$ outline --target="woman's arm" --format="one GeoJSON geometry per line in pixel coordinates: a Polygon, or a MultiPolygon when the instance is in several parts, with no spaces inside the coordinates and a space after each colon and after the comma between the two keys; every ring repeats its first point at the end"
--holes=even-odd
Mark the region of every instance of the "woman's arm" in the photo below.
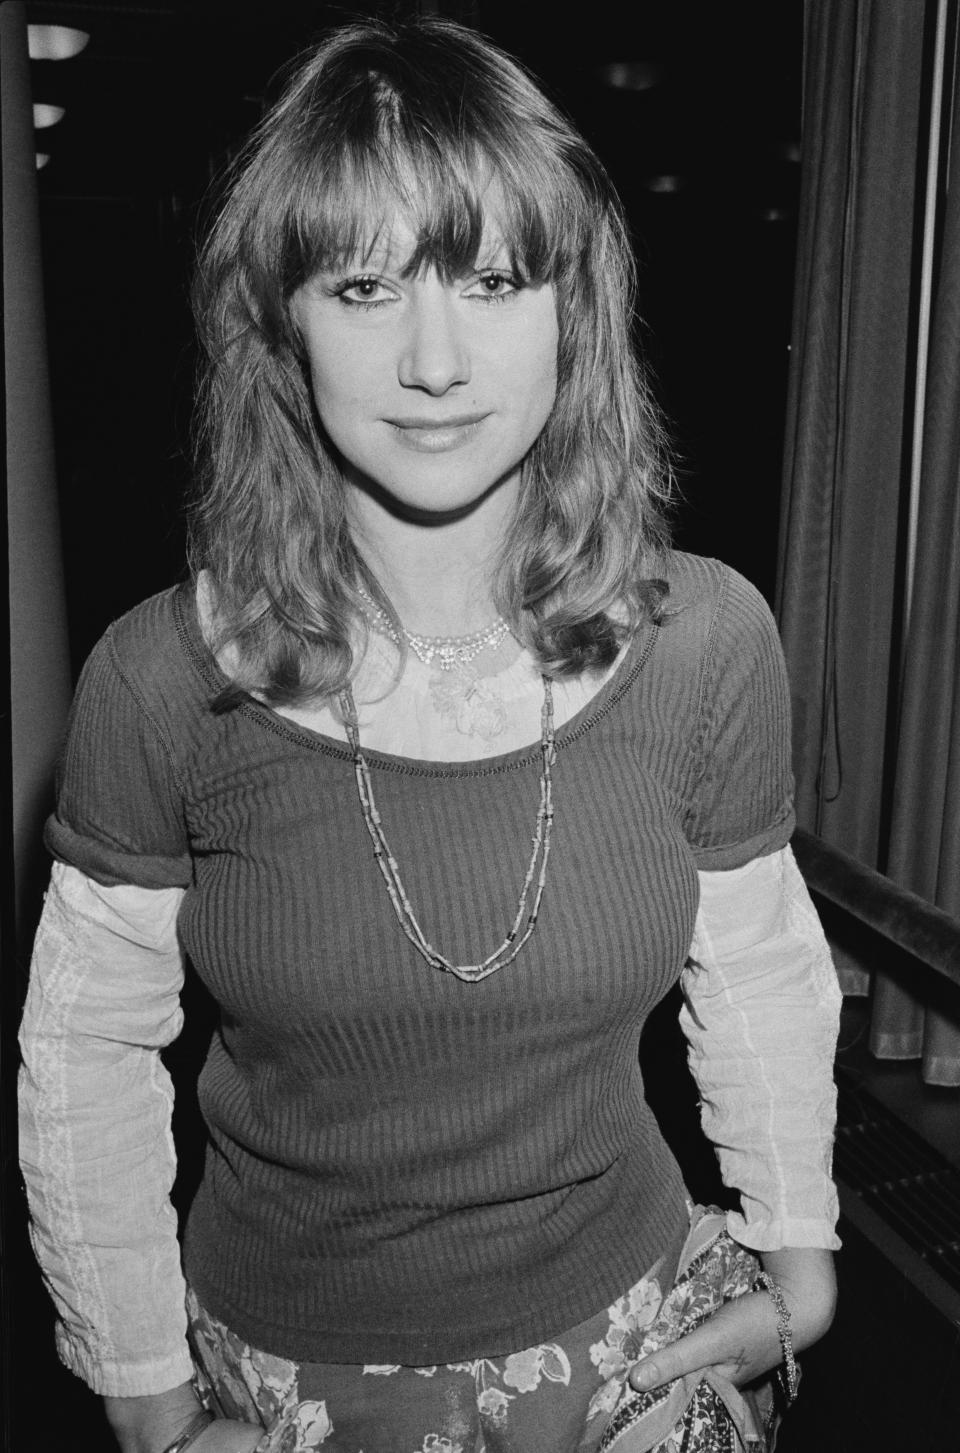
{"type": "MultiPolygon", "coordinates": [[[[181,1272],[175,1214],[168,1198],[176,1167],[171,1131],[172,1088],[158,1052],[178,1035],[182,1021],[178,998],[184,975],[175,925],[183,890],[101,886],[75,869],[56,863],[36,939],[28,995],[21,1030],[21,1157],[32,1217],[31,1240],[60,1316],[56,1339],[63,1362],[105,1397],[106,1414],[124,1453],[161,1453],[197,1416],[200,1406],[191,1382],[193,1368],[186,1342],[185,1288],[181,1272]]],[[[190,1445],[198,1453],[245,1453],[255,1447],[261,1430],[222,1420],[190,1445]]]]}
{"type": "MultiPolygon", "coordinates": [[[[630,1374],[630,1384],[638,1390],[649,1390],[688,1373],[713,1370],[737,1386],[745,1386],[784,1362],[775,1303],[767,1292],[755,1292],[730,1301],[689,1334],[636,1364],[630,1374]]],[[[832,1322],[837,1294],[832,1253],[821,1248],[786,1248],[760,1255],[764,1267],[779,1285],[788,1311],[793,1349],[798,1354],[825,1334],[832,1322]]]]}
{"type": "MultiPolygon", "coordinates": [[[[201,1407],[192,1383],[186,1383],[165,1393],[142,1397],[104,1399],[106,1415],[123,1453],[162,1453],[188,1431],[198,1418],[201,1407]]],[[[262,1428],[234,1420],[219,1419],[209,1423],[189,1444],[189,1453],[254,1453],[263,1435],[262,1428]]]]}
{"type": "Polygon", "coordinates": [[[122,1396],[162,1391],[192,1376],[175,1214],[169,1198],[176,1167],[171,1131],[172,1085],[158,1053],[180,1033],[183,972],[175,922],[183,891],[101,886],[73,868],[56,863],[36,938],[30,984],[21,1030],[21,1159],[32,1219],[31,1240],[60,1315],[56,1342],[63,1361],[97,1392],[122,1396]]]}
{"type": "Polygon", "coordinates": [[[700,874],[701,902],[688,966],[681,977],[685,1002],[679,1018],[688,1042],[688,1062],[700,1091],[702,1129],[716,1147],[724,1183],[740,1192],[742,1212],[728,1215],[728,1229],[736,1240],[760,1253],[788,1246],[836,1249],[837,1196],[831,1173],[837,1097],[833,1074],[841,995],[822,928],[789,847],[729,871],[700,874]]]}
{"type": "MultiPolygon", "coordinates": [[[[837,1201],[830,1170],[835,1120],[833,1064],[841,998],[821,927],[789,848],[729,871],[701,873],[701,905],[689,966],[682,977],[686,1004],[680,1018],[689,1043],[689,1061],[701,1094],[703,1128],[716,1146],[725,1183],[740,1191],[743,1212],[728,1215],[728,1226],[735,1239],[756,1251],[781,1288],[790,1313],[792,1338],[798,1352],[824,1334],[832,1319],[836,1293],[831,1251],[839,1245],[836,1235],[837,1201]]],[[[631,1381],[638,1387],[652,1387],[681,1373],[712,1365],[736,1383],[746,1382],[781,1362],[776,1309],[767,1292],[732,1301],[695,1332],[639,1366],[631,1381]]]]}

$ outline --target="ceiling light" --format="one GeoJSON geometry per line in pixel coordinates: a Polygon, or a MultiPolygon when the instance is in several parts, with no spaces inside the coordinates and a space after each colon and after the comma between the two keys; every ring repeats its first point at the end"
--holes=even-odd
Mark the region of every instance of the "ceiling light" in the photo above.
{"type": "Polygon", "coordinates": [[[30,24],[28,28],[29,59],[36,61],[46,61],[68,59],[80,53],[86,46],[90,38],[89,33],[81,30],[59,25],[40,25],[30,24]]]}
{"type": "Polygon", "coordinates": [[[50,155],[45,153],[36,153],[36,169],[39,170],[46,166],[50,160],[50,155]]]}
{"type": "Polygon", "coordinates": [[[686,185],[686,178],[682,176],[673,174],[658,174],[645,177],[643,184],[648,191],[664,194],[675,193],[683,190],[686,185]]]}
{"type": "Polygon", "coordinates": [[[65,113],[65,107],[42,103],[33,103],[33,124],[35,129],[41,129],[52,126],[61,120],[65,113]]]}
{"type": "Polygon", "coordinates": [[[598,68],[599,79],[606,85],[615,89],[633,91],[645,91],[655,86],[661,78],[661,68],[656,63],[648,61],[623,61],[608,63],[598,68]]]}

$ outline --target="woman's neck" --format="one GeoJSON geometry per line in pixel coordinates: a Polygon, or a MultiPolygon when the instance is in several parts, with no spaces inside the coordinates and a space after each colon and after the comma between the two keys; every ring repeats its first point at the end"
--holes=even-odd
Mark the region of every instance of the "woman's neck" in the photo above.
{"type": "Polygon", "coordinates": [[[421,636],[462,636],[486,627],[496,615],[491,586],[505,532],[513,513],[513,501],[493,497],[467,516],[442,524],[420,524],[389,514],[373,501],[361,502],[354,512],[354,538],[369,566],[390,599],[405,629],[421,636]]]}

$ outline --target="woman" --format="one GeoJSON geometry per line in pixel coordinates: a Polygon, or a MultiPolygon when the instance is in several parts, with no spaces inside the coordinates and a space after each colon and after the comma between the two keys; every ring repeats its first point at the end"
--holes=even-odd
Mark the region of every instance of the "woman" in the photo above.
{"type": "Polygon", "coordinates": [[[619,206],[593,153],[515,64],[479,36],[445,21],[346,27],[304,59],[237,166],[201,262],[196,304],[207,351],[192,582],[148,601],[110,629],[87,665],[77,695],[48,842],[55,858],[24,1026],[24,1158],[39,1252],[60,1309],[60,1354],[102,1395],[121,1448],[141,1453],[319,1447],[391,1453],[651,1447],[682,1424],[690,1448],[712,1448],[754,1424],[737,1391],[779,1366],[792,1396],[795,1353],[825,1331],[832,1314],[835,1199],[829,1179],[837,993],[822,938],[787,847],[792,825],[784,674],[771,620],[753,589],[723,566],[669,552],[659,510],[669,494],[661,430],[629,345],[632,269],[619,206]],[[704,1118],[743,1213],[692,1217],[679,1172],[644,1101],[636,1048],[645,1016],[679,977],[704,1118]],[[209,1136],[206,1172],[186,1225],[183,1279],[171,1205],[170,1089],[158,1053],[177,1034],[184,950],[221,1010],[199,1090],[209,1136]]]}

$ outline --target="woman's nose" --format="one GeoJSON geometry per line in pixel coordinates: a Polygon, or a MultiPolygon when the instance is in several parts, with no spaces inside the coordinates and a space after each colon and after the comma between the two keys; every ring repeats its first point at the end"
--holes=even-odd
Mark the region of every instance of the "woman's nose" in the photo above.
{"type": "Polygon", "coordinates": [[[455,385],[470,382],[469,352],[457,310],[458,299],[436,278],[416,291],[412,298],[398,364],[399,381],[404,387],[420,389],[434,396],[442,395],[455,385]]]}

